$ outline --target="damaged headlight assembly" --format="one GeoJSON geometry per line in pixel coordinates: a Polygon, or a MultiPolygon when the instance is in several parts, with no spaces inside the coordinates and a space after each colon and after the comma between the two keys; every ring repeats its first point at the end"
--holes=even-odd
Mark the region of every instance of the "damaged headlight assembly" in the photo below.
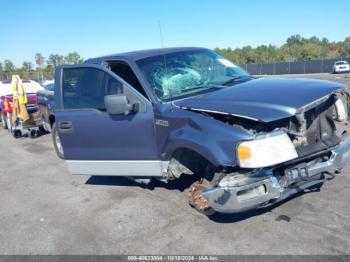
{"type": "Polygon", "coordinates": [[[238,162],[240,167],[245,168],[259,168],[272,166],[281,163],[294,159],[298,157],[298,155],[292,142],[289,137],[284,131],[278,130],[262,135],[258,136],[253,140],[245,141],[239,144],[237,148],[237,156],[238,162]]]}
{"type": "Polygon", "coordinates": [[[347,120],[348,120],[348,114],[346,106],[345,107],[344,103],[341,98],[337,97],[336,98],[335,106],[337,115],[337,121],[343,122],[347,120]]]}

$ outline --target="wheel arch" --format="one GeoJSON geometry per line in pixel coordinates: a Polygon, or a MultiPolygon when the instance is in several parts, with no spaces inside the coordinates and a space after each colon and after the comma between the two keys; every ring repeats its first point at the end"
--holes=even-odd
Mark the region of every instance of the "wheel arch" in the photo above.
{"type": "Polygon", "coordinates": [[[55,115],[51,114],[50,115],[48,120],[49,120],[50,127],[52,128],[52,127],[55,122],[55,115]]]}

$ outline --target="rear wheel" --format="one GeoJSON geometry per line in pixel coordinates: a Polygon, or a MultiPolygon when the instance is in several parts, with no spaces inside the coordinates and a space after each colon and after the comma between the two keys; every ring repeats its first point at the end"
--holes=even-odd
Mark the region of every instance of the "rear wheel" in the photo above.
{"type": "Polygon", "coordinates": [[[30,130],[30,131],[29,135],[31,139],[32,139],[36,138],[40,136],[40,131],[38,130],[30,130]]]}
{"type": "Polygon", "coordinates": [[[13,130],[12,132],[12,136],[17,139],[21,137],[22,137],[22,132],[19,130],[13,130]]]}
{"type": "Polygon", "coordinates": [[[64,159],[64,153],[60,138],[59,137],[58,131],[55,123],[53,123],[52,128],[52,133],[51,131],[54,147],[56,153],[59,158],[64,159]]]}
{"type": "Polygon", "coordinates": [[[1,115],[1,122],[3,129],[8,129],[6,120],[2,113],[0,113],[1,115]]]}

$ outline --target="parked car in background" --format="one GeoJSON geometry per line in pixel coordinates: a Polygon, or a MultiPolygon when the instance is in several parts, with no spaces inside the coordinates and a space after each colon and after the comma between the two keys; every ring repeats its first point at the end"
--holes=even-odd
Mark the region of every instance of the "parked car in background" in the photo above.
{"type": "MultiPolygon", "coordinates": [[[[1,113],[0,111],[1,119],[1,124],[4,129],[9,129],[12,133],[14,137],[20,137],[22,132],[17,128],[13,130],[12,120],[11,119],[13,107],[13,99],[11,87],[11,81],[3,81],[3,85],[4,90],[0,98],[0,103],[1,113]]],[[[34,113],[38,111],[38,106],[37,91],[43,90],[43,87],[38,83],[32,80],[22,80],[27,96],[28,101],[26,106],[29,114],[34,113]]]]}
{"type": "Polygon", "coordinates": [[[55,149],[59,156],[64,158],[72,174],[131,177],[136,181],[147,183],[152,178],[167,182],[191,175],[194,182],[189,188],[189,204],[206,215],[215,212],[232,213],[274,205],[303,190],[325,182],[329,174],[339,173],[350,159],[350,142],[346,126],[349,122],[349,94],[343,84],[323,80],[279,78],[255,78],[228,60],[212,51],[204,48],[168,48],[125,53],[89,59],[82,65],[57,66],[55,77],[55,121],[52,132],[55,149]]]}
{"type": "Polygon", "coordinates": [[[3,108],[4,104],[3,106],[5,96],[8,95],[12,94],[11,83],[11,81],[9,80],[1,80],[0,82],[0,116],[1,124],[3,128],[7,128],[6,119],[6,114],[4,118],[4,116],[1,112],[2,112],[1,108],[3,108]]]}
{"type": "MultiPolygon", "coordinates": [[[[33,131],[29,133],[32,138],[39,136],[37,132],[39,129],[41,132],[41,127],[38,126],[36,129],[33,129],[33,125],[37,125],[32,123],[30,124],[23,123],[21,120],[16,121],[14,126],[12,122],[13,104],[13,96],[11,95],[2,96],[3,101],[1,108],[1,113],[2,125],[4,129],[9,129],[9,130],[15,138],[21,137],[24,131],[28,131],[31,127],[33,131]]],[[[27,103],[26,108],[29,115],[33,115],[33,114],[38,112],[39,108],[36,94],[27,94],[27,103]]]]}
{"type": "Polygon", "coordinates": [[[11,81],[9,80],[0,80],[0,96],[1,96],[5,95],[10,94],[12,93],[11,86],[11,81]]]}
{"type": "Polygon", "coordinates": [[[336,61],[334,64],[333,69],[333,73],[349,73],[350,71],[350,67],[348,62],[346,61],[336,61]]]}
{"type": "Polygon", "coordinates": [[[45,90],[41,90],[37,92],[38,101],[39,107],[40,112],[44,122],[43,121],[43,125],[44,129],[48,132],[51,132],[52,126],[53,125],[55,121],[54,110],[54,84],[55,83],[51,82],[46,85],[43,86],[45,90]]]}
{"type": "Polygon", "coordinates": [[[43,87],[47,86],[47,85],[55,83],[54,82],[54,80],[44,80],[44,81],[40,83],[43,87]]]}

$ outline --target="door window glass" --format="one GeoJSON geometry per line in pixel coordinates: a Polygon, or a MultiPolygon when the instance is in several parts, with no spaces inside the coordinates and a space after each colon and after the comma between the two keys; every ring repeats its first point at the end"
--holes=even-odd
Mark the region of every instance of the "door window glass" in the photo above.
{"type": "Polygon", "coordinates": [[[123,93],[123,84],[103,71],[95,68],[68,68],[64,69],[62,85],[63,97],[63,104],[65,109],[86,109],[91,108],[101,110],[105,110],[104,99],[104,95],[119,94],[123,93]]]}

